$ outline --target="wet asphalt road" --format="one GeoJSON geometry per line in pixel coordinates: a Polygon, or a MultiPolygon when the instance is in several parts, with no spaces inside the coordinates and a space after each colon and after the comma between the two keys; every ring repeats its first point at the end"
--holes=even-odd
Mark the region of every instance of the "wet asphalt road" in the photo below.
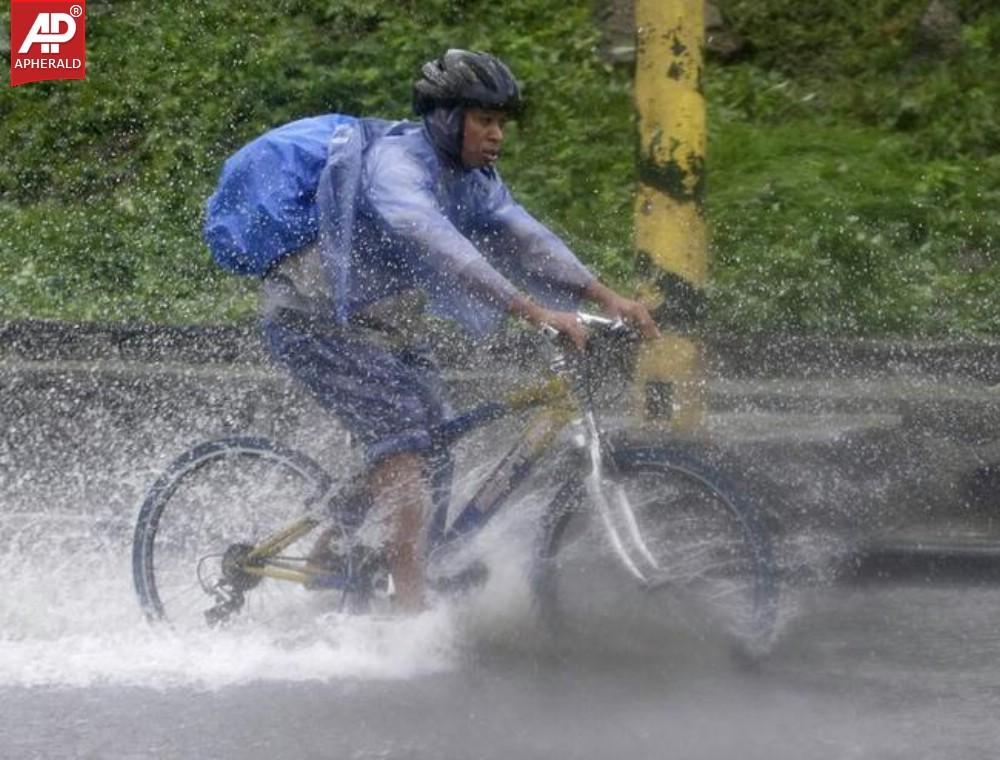
{"type": "Polygon", "coordinates": [[[264,666],[255,682],[212,688],[185,686],[119,686],[97,682],[84,686],[0,687],[0,745],[6,758],[130,758],[522,758],[808,758],[817,760],[849,758],[951,759],[994,757],[1000,746],[1000,725],[994,720],[1000,700],[999,590],[910,586],[804,591],[770,659],[753,673],[734,667],[721,651],[704,642],[664,638],[659,650],[617,652],[614,640],[584,633],[555,653],[518,638],[468,648],[442,672],[399,678],[333,678],[322,682],[273,680],[264,666]]]}
{"type": "MultiPolygon", "coordinates": [[[[771,657],[754,672],[738,669],[718,646],[669,631],[644,630],[638,644],[611,621],[579,621],[571,637],[552,646],[501,599],[476,630],[448,628],[449,649],[444,656],[405,634],[387,646],[405,653],[355,665],[372,654],[343,637],[242,642],[183,639],[162,647],[141,627],[129,582],[128,535],[141,492],[169,458],[193,441],[249,427],[317,453],[344,449],[337,433],[278,392],[263,399],[254,386],[164,370],[144,392],[87,373],[25,380],[23,375],[7,376],[1,405],[8,423],[0,447],[3,505],[0,528],[0,758],[221,758],[643,758],[974,759],[995,757],[1000,749],[1000,627],[1000,590],[988,585],[831,585],[815,574],[786,594],[785,623],[771,657]]],[[[805,520],[784,539],[805,566],[832,524],[805,520]]],[[[825,494],[844,492],[843,505],[871,485],[842,475],[812,483],[825,494]]]]}

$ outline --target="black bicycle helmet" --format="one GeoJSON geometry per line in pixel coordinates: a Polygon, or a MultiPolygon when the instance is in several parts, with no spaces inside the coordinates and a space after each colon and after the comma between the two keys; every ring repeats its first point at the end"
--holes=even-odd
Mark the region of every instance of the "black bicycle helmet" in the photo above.
{"type": "Polygon", "coordinates": [[[520,88],[512,73],[502,61],[490,54],[456,49],[450,49],[441,57],[423,65],[420,78],[413,84],[413,111],[421,117],[436,108],[461,106],[494,109],[514,114],[521,108],[520,88]]]}

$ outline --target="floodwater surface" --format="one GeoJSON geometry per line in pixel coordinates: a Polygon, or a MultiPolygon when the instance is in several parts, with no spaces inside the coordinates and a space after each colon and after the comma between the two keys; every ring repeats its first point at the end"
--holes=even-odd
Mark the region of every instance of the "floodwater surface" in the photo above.
{"type": "Polygon", "coordinates": [[[1000,591],[989,588],[908,585],[789,589],[781,631],[770,657],[751,671],[733,662],[724,646],[652,615],[636,630],[616,629],[613,598],[598,620],[577,619],[554,640],[536,620],[516,547],[524,524],[501,525],[487,536],[495,576],[484,590],[460,603],[443,604],[411,620],[343,616],[317,602],[292,618],[246,629],[174,631],[145,624],[132,593],[126,537],[100,534],[83,521],[51,516],[42,535],[30,520],[14,538],[9,520],[0,596],[4,600],[0,641],[0,746],[4,757],[33,758],[550,758],[979,758],[991,757],[1000,745],[1000,725],[993,719],[1000,704],[1000,636],[996,624],[1000,591]]]}
{"type": "MultiPolygon", "coordinates": [[[[170,459],[198,440],[250,424],[261,425],[255,405],[232,398],[231,383],[207,386],[197,407],[173,379],[160,400],[117,398],[95,403],[121,387],[34,380],[0,393],[0,406],[29,398],[34,422],[11,409],[0,457],[0,758],[108,760],[214,758],[248,760],[283,758],[533,758],[830,759],[964,760],[995,757],[1000,749],[1000,588],[966,585],[835,585],[827,572],[793,573],[784,594],[780,629],[770,656],[751,671],[733,661],[726,646],[678,622],[668,609],[638,617],[608,590],[554,636],[539,623],[524,571],[531,545],[531,505],[489,529],[482,544],[493,574],[480,593],[408,620],[341,616],[322,594],[269,624],[225,629],[151,627],[143,618],[132,587],[131,534],[142,493],[170,459]],[[215,410],[244,409],[243,417],[230,421],[215,410]]],[[[779,554],[798,567],[822,568],[839,539],[807,521],[780,538],[779,554]]],[[[301,416],[262,431],[314,454],[333,451],[344,442],[325,420],[310,429],[301,416]]]]}

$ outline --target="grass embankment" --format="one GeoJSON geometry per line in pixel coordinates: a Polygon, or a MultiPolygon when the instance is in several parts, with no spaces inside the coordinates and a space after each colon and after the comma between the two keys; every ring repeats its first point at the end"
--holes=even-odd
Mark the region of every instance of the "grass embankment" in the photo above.
{"type": "Polygon", "coordinates": [[[729,15],[756,48],[749,62],[709,70],[708,84],[711,115],[709,213],[713,226],[716,257],[713,319],[720,328],[753,325],[845,334],[950,335],[1000,333],[1000,110],[1000,10],[977,0],[959,3],[963,21],[952,52],[936,51],[919,30],[919,17],[928,4],[922,0],[872,3],[794,3],[783,0],[739,0],[725,4],[729,15]]]}
{"type": "MultiPolygon", "coordinates": [[[[510,139],[502,170],[524,204],[562,233],[586,261],[615,281],[628,281],[634,147],[629,70],[603,65],[594,51],[599,41],[588,0],[563,5],[537,1],[431,0],[374,3],[355,0],[251,0],[238,4],[194,0],[183,5],[92,1],[88,6],[88,80],[33,84],[0,93],[0,154],[0,317],[196,322],[249,317],[253,310],[252,285],[216,271],[199,239],[201,209],[225,156],[255,134],[296,117],[331,111],[406,117],[410,83],[419,64],[451,45],[493,50],[507,59],[526,85],[531,111],[510,139]]],[[[712,318],[718,327],[776,327],[828,332],[919,334],[994,332],[1000,327],[1000,225],[994,212],[1000,197],[997,153],[1000,111],[1000,12],[965,1],[960,50],[946,57],[919,57],[915,25],[924,0],[899,0],[858,10],[852,2],[805,4],[784,0],[733,1],[720,4],[755,49],[742,63],[710,65],[706,77],[711,114],[708,203],[716,262],[712,318]]]]}

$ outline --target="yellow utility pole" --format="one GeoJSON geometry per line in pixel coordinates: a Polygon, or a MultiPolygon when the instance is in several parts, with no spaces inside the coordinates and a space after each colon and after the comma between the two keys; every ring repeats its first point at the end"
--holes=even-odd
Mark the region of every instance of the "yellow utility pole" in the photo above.
{"type": "MultiPolygon", "coordinates": [[[[708,275],[707,247],[703,208],[706,131],[705,103],[702,91],[704,28],[704,0],[636,0],[636,56],[635,97],[639,118],[640,148],[640,185],[636,202],[635,243],[637,254],[651,264],[649,295],[667,307],[678,306],[668,301],[686,293],[690,302],[701,303],[700,294],[708,275]]],[[[646,418],[652,424],[668,424],[679,432],[696,433],[702,426],[704,408],[699,348],[681,334],[665,332],[663,339],[646,346],[638,364],[637,397],[646,418]]]]}

